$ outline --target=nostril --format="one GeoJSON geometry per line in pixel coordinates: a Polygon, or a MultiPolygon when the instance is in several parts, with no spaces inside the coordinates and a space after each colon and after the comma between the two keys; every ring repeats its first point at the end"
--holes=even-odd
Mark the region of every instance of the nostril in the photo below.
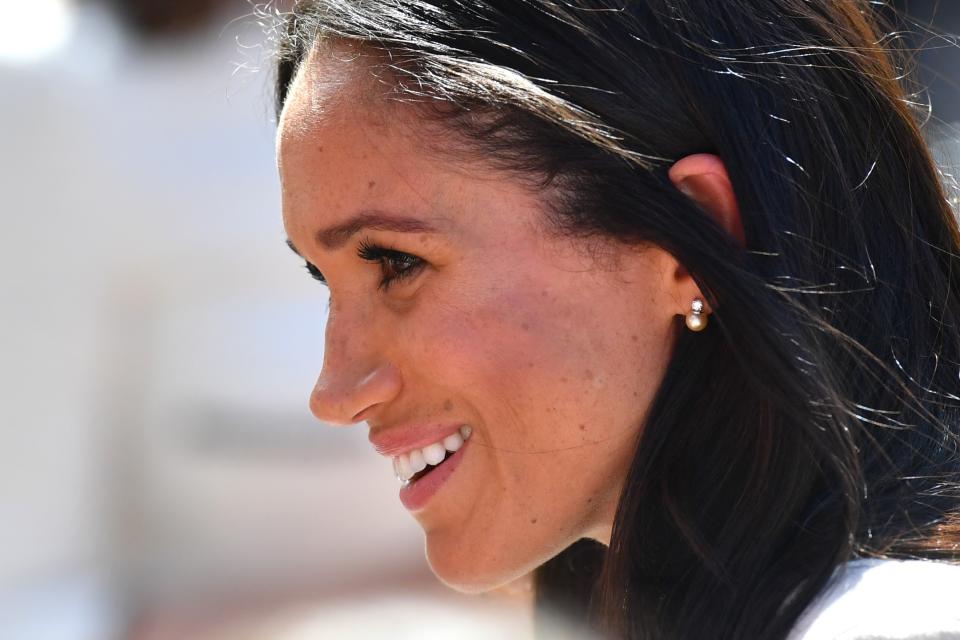
{"type": "Polygon", "coordinates": [[[365,420],[367,415],[373,407],[373,406],[364,409],[360,411],[360,412],[353,416],[352,421],[353,423],[357,423],[365,420]]]}

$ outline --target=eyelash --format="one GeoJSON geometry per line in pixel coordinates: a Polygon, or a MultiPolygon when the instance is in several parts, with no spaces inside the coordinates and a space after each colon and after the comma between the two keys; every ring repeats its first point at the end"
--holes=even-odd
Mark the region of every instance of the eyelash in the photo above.
{"type": "MultiPolygon", "coordinates": [[[[387,290],[394,283],[413,276],[426,264],[422,259],[411,254],[380,245],[368,240],[362,240],[358,248],[357,256],[368,262],[379,263],[384,274],[378,286],[379,289],[387,290]],[[392,267],[394,273],[387,273],[387,270],[392,267]],[[395,263],[402,263],[399,267],[395,263]]],[[[326,284],[326,279],[323,275],[313,264],[306,262],[306,268],[312,277],[322,283],[326,284]]]]}
{"type": "Polygon", "coordinates": [[[362,240],[358,248],[358,256],[365,261],[379,263],[384,274],[377,288],[386,290],[395,283],[415,275],[426,263],[420,258],[414,255],[377,244],[367,240],[362,240]],[[386,273],[388,268],[394,271],[390,274],[386,273]]]}
{"type": "Polygon", "coordinates": [[[323,275],[313,264],[307,261],[305,263],[305,267],[309,273],[312,278],[316,280],[325,285],[327,284],[326,278],[323,275]]]}

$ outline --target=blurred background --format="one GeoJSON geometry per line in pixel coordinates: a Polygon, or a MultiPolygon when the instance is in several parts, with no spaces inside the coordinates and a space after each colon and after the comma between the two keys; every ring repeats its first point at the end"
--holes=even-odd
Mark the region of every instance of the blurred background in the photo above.
{"type": "MultiPolygon", "coordinates": [[[[426,566],[420,529],[399,503],[391,465],[371,451],[363,428],[332,430],[316,423],[306,405],[321,360],[326,294],[285,246],[273,150],[275,129],[269,38],[246,0],[0,0],[0,363],[0,639],[24,640],[275,638],[524,638],[529,630],[525,593],[464,597],[439,586],[426,566]]],[[[927,134],[946,169],[960,158],[960,51],[954,42],[914,28],[921,77],[934,111],[927,134]]],[[[938,31],[960,33],[960,3],[912,0],[898,5],[938,31]]]]}

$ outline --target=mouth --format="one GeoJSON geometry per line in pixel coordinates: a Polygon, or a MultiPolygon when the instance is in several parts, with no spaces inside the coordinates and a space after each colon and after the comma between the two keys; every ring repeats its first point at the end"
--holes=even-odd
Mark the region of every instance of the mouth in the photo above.
{"type": "Polygon", "coordinates": [[[394,472],[403,486],[411,484],[430,474],[448,461],[456,452],[462,448],[472,433],[470,426],[461,426],[459,431],[444,438],[421,448],[412,449],[400,455],[393,457],[394,472]]]}
{"type": "Polygon", "coordinates": [[[463,458],[468,445],[470,434],[470,427],[462,427],[459,434],[443,439],[450,447],[442,451],[432,445],[425,447],[426,451],[414,450],[395,458],[398,479],[402,482],[399,496],[402,503],[410,512],[417,512],[424,509],[433,496],[440,490],[453,475],[463,458]],[[418,453],[429,457],[430,463],[425,459],[418,459],[418,453]]]}
{"type": "Polygon", "coordinates": [[[415,473],[407,480],[401,483],[413,483],[430,473],[444,463],[454,453],[447,451],[444,456],[443,460],[439,463],[435,465],[428,464],[425,469],[415,473]]]}

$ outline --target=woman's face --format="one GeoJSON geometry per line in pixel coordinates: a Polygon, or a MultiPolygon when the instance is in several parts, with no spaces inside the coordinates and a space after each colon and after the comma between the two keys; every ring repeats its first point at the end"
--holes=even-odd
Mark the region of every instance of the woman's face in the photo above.
{"type": "MultiPolygon", "coordinates": [[[[487,590],[522,576],[584,536],[608,542],[619,492],[649,405],[667,365],[676,334],[678,301],[670,293],[680,267],[670,255],[658,249],[629,249],[610,242],[571,240],[549,230],[540,196],[510,178],[469,159],[454,163],[425,151],[417,136],[426,135],[409,106],[379,104],[356,90],[359,65],[323,58],[308,58],[292,86],[280,125],[278,144],[285,230],[297,251],[326,277],[331,293],[323,366],[309,404],[319,419],[336,425],[366,421],[373,443],[393,454],[440,440],[466,424],[472,431],[453,468],[436,487],[406,502],[425,532],[427,560],[444,583],[463,591],[487,590]]],[[[430,472],[439,474],[453,457],[430,472]]]]}

